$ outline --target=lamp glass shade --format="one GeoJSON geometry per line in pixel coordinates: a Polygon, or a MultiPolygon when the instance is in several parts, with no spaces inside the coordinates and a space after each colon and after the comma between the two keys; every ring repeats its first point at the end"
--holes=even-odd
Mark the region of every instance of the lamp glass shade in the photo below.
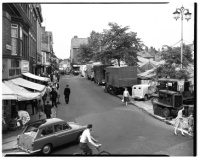
{"type": "Polygon", "coordinates": [[[185,15],[185,19],[188,21],[190,18],[191,20],[191,13],[187,12],[185,15]]]}
{"type": "Polygon", "coordinates": [[[176,20],[180,18],[180,13],[177,11],[173,13],[174,15],[174,17],[176,20]]]}

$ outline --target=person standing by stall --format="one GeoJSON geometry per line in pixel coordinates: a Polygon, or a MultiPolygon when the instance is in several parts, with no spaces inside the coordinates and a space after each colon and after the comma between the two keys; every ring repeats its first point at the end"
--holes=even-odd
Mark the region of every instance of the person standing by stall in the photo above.
{"type": "Polygon", "coordinates": [[[52,88],[51,94],[52,102],[52,107],[55,105],[57,109],[57,98],[58,96],[56,90],[55,92],[55,88],[52,88]]]}
{"type": "Polygon", "coordinates": [[[71,90],[70,91],[69,85],[66,85],[66,87],[64,91],[65,99],[66,104],[70,103],[69,102],[69,98],[71,90]]]}
{"type": "Polygon", "coordinates": [[[48,103],[50,102],[48,100],[47,103],[45,106],[44,111],[46,115],[47,119],[51,118],[51,110],[52,106],[48,103]]]}
{"type": "Polygon", "coordinates": [[[38,101],[38,105],[39,119],[40,119],[42,115],[42,113],[44,110],[44,108],[42,104],[41,100],[38,101]]]}
{"type": "Polygon", "coordinates": [[[30,121],[30,117],[27,111],[21,110],[19,110],[18,113],[18,121],[21,123],[22,127],[23,129],[25,125],[30,121]]]}

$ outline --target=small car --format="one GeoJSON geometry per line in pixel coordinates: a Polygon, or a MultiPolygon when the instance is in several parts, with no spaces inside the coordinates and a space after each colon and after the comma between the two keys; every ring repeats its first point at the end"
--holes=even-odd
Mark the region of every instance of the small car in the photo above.
{"type": "Polygon", "coordinates": [[[43,155],[49,155],[52,150],[52,148],[60,146],[74,141],[78,143],[80,139],[80,137],[82,133],[87,127],[86,125],[82,126],[77,123],[71,122],[65,122],[64,120],[57,118],[53,118],[49,119],[45,119],[36,121],[31,123],[27,125],[22,133],[23,134],[18,135],[17,142],[17,146],[18,148],[31,154],[37,152],[41,151],[43,155]]]}

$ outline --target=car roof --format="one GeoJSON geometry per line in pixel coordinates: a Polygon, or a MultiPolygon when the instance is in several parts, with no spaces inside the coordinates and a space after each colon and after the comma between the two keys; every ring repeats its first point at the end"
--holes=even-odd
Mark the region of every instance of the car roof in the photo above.
{"type": "Polygon", "coordinates": [[[66,122],[64,120],[57,118],[52,118],[48,119],[44,119],[33,122],[28,125],[33,125],[39,123],[40,124],[39,128],[54,124],[61,122],[66,122]]]}

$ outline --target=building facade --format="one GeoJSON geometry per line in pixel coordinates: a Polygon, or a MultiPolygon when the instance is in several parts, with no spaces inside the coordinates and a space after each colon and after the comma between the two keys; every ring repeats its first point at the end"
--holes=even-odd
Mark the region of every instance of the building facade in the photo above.
{"type": "Polygon", "coordinates": [[[53,36],[52,32],[45,31],[45,27],[42,27],[42,44],[41,49],[42,55],[43,57],[42,62],[44,65],[44,72],[45,74],[49,74],[53,71],[51,65],[51,58],[53,55],[54,54],[53,49],[53,36]]]}
{"type": "Polygon", "coordinates": [[[76,36],[74,36],[71,40],[70,56],[70,58],[71,65],[76,65],[80,63],[76,60],[78,59],[76,58],[79,53],[79,49],[81,44],[87,44],[88,42],[88,38],[79,38],[76,36]]]}
{"type": "Polygon", "coordinates": [[[23,72],[29,72],[33,73],[33,67],[34,61],[36,58],[36,41],[37,37],[36,18],[35,13],[33,10],[33,4],[23,3],[24,4],[16,3],[3,3],[3,22],[2,26],[3,34],[3,41],[2,46],[3,50],[2,57],[3,61],[2,62],[2,76],[3,80],[15,78],[20,76],[22,71],[23,72]]]}

